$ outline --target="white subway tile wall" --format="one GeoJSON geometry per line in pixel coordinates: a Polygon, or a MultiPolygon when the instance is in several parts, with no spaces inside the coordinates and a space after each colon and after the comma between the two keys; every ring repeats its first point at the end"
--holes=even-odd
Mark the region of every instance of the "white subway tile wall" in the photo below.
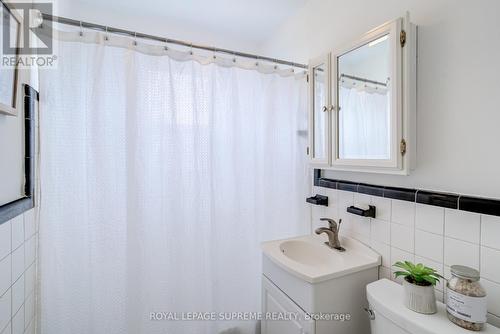
{"type": "Polygon", "coordinates": [[[374,240],[387,244],[390,244],[391,232],[391,226],[390,222],[382,220],[383,219],[371,219],[371,239],[374,240]]]}
{"type": "Polygon", "coordinates": [[[35,333],[36,323],[35,300],[36,302],[36,282],[37,250],[38,232],[35,220],[34,208],[14,218],[7,222],[0,225],[0,334],[35,333]]]}
{"type": "Polygon", "coordinates": [[[416,228],[420,230],[437,234],[443,235],[444,231],[444,208],[427,205],[417,203],[416,210],[416,228]]]}
{"type": "MultiPolygon", "coordinates": [[[[312,206],[312,229],[326,225],[318,219],[324,217],[343,220],[340,234],[352,237],[368,245],[382,256],[382,265],[379,270],[379,278],[389,278],[396,281],[392,274],[395,269],[391,266],[398,260],[408,260],[423,263],[434,268],[446,278],[450,277],[450,266],[456,264],[466,265],[478,269],[481,274],[481,281],[488,292],[488,321],[500,327],[500,217],[485,215],[392,199],[364,195],[314,186],[313,193],[329,196],[329,207],[312,206]],[[363,218],[347,213],[346,208],[353,204],[364,206],[371,204],[376,206],[376,219],[363,218]]],[[[445,297],[445,283],[440,283],[436,288],[436,297],[442,301],[445,297]]]]}
{"type": "Polygon", "coordinates": [[[481,247],[480,260],[481,258],[480,268],[482,268],[482,276],[487,279],[500,284],[500,250],[492,249],[485,246],[481,247]]]}
{"type": "Polygon", "coordinates": [[[456,264],[460,264],[480,270],[479,263],[480,249],[479,245],[460,240],[444,237],[444,265],[450,266],[456,264]]]}
{"type": "Polygon", "coordinates": [[[392,205],[392,201],[389,199],[376,196],[372,197],[372,205],[376,207],[376,218],[384,221],[389,222],[391,221],[392,205]]]}
{"type": "Polygon", "coordinates": [[[478,214],[462,211],[450,209],[445,209],[445,236],[469,242],[476,244],[480,244],[480,215],[478,214]]]}
{"type": "Polygon", "coordinates": [[[413,226],[408,226],[402,225],[395,223],[391,223],[391,245],[407,252],[414,253],[415,230],[413,226]]]}
{"type": "Polygon", "coordinates": [[[414,227],[415,217],[415,203],[406,201],[396,200],[392,200],[392,215],[391,222],[396,223],[403,225],[410,226],[414,227]]]}
{"type": "MultiPolygon", "coordinates": [[[[4,258],[6,255],[10,254],[11,250],[11,224],[8,223],[0,225],[0,259],[4,258]]],[[[21,220],[22,222],[22,218],[21,216],[21,220]]]]}
{"type": "Polygon", "coordinates": [[[496,249],[500,249],[500,243],[498,237],[500,234],[500,217],[494,216],[483,215],[481,218],[481,244],[484,246],[496,249]]]}
{"type": "Polygon", "coordinates": [[[443,264],[443,236],[416,229],[415,234],[415,254],[437,262],[443,264]]]}

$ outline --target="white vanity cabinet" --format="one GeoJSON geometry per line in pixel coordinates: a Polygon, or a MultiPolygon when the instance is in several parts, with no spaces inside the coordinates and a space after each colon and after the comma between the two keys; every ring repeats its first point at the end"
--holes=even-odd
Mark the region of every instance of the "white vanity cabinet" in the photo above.
{"type": "Polygon", "coordinates": [[[311,319],[307,320],[307,314],[293,301],[269,280],[263,274],[262,279],[262,313],[264,318],[262,322],[261,334],[285,333],[290,334],[315,334],[315,327],[314,320],[311,319]],[[283,317],[290,314],[290,318],[286,319],[283,317]],[[279,320],[281,316],[284,320],[279,320]]]}
{"type": "Polygon", "coordinates": [[[407,17],[394,20],[375,28],[347,46],[333,50],[325,56],[309,61],[309,146],[308,151],[311,165],[326,169],[408,175],[414,163],[416,139],[415,131],[416,119],[415,113],[416,95],[416,28],[407,17]]]}
{"type": "Polygon", "coordinates": [[[261,244],[263,252],[262,267],[262,311],[261,334],[360,334],[369,333],[370,320],[364,309],[369,305],[366,299],[366,285],[378,279],[378,267],[381,262],[380,256],[367,246],[353,239],[340,236],[340,242],[345,251],[334,250],[325,245],[326,236],[307,235],[287,239],[268,241],[261,244]]]}

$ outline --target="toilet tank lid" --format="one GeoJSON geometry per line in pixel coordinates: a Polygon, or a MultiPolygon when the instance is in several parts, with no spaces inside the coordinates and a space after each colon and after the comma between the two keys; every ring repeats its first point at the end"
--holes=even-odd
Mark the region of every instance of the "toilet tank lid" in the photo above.
{"type": "MultiPolygon", "coordinates": [[[[446,314],[446,309],[445,305],[439,302],[437,303],[438,309],[438,313],[431,315],[426,315],[417,313],[406,308],[404,304],[404,294],[403,287],[399,284],[385,278],[367,285],[367,293],[368,301],[372,310],[375,311],[375,322],[377,319],[377,313],[382,315],[401,328],[412,334],[471,334],[472,332],[464,329],[450,322],[446,314]]],[[[500,329],[487,323],[482,333],[500,334],[500,329]]]]}

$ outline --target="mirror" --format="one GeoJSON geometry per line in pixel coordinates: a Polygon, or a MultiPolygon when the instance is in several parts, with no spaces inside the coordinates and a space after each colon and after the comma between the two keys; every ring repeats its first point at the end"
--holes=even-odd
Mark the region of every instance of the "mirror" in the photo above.
{"type": "Polygon", "coordinates": [[[308,129],[309,145],[306,152],[309,156],[309,163],[315,167],[341,171],[407,175],[415,165],[416,121],[416,26],[410,22],[409,16],[387,22],[373,29],[342,47],[310,60],[308,66],[309,102],[308,129]]]}
{"type": "Polygon", "coordinates": [[[327,122],[326,103],[326,99],[327,89],[326,91],[327,69],[326,64],[323,63],[313,68],[313,122],[314,126],[313,133],[313,157],[317,159],[322,159],[326,158],[326,133],[327,129],[326,126],[327,122]]]}
{"type": "Polygon", "coordinates": [[[337,73],[338,125],[338,159],[367,159],[386,160],[391,159],[391,78],[391,61],[390,35],[386,34],[337,57],[337,73]]]}

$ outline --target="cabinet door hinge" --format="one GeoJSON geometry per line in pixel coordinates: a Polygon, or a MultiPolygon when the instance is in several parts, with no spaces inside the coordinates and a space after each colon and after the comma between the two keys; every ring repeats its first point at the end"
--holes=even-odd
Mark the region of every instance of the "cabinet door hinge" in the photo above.
{"type": "Polygon", "coordinates": [[[405,30],[401,30],[400,35],[400,43],[401,47],[404,47],[406,43],[406,32],[405,30]]]}
{"type": "Polygon", "coordinates": [[[306,82],[309,83],[309,74],[306,74],[306,82]]]}
{"type": "Polygon", "coordinates": [[[306,154],[309,155],[309,147],[307,147],[306,150],[306,154]]]}
{"type": "Polygon", "coordinates": [[[407,149],[407,145],[405,139],[402,139],[400,143],[400,153],[404,156],[406,153],[407,149]]]}

